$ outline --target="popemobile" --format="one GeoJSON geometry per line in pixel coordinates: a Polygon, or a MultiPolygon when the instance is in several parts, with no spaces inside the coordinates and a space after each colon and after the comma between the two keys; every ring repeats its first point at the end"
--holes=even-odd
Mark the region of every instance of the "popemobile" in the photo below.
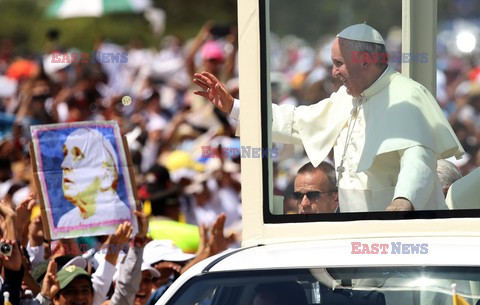
{"type": "MultiPolygon", "coordinates": [[[[480,304],[480,213],[479,174],[478,170],[456,182],[447,195],[448,209],[408,211],[343,212],[327,214],[283,214],[283,199],[273,195],[274,180],[272,158],[241,158],[243,220],[242,247],[228,250],[198,263],[177,279],[158,301],[156,305],[264,305],[269,304],[288,305],[421,305],[480,304]]],[[[272,27],[269,16],[274,6],[285,0],[240,0],[238,5],[239,69],[241,100],[240,122],[249,122],[239,125],[242,146],[272,148],[272,119],[270,82],[272,27]]],[[[435,47],[437,23],[435,0],[402,0],[402,52],[413,54],[436,54],[435,47]]],[[[402,62],[401,73],[423,84],[431,93],[436,91],[436,60],[430,55],[427,62],[402,62]]],[[[298,7],[309,5],[310,1],[300,0],[295,2],[298,7]]],[[[303,19],[292,11],[292,20],[303,19]]]]}

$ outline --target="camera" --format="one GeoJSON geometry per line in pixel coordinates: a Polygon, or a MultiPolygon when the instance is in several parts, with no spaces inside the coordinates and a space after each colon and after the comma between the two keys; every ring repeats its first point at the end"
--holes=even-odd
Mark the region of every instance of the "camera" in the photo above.
{"type": "Polygon", "coordinates": [[[6,256],[10,256],[12,252],[12,245],[0,242],[0,254],[6,256]]]}

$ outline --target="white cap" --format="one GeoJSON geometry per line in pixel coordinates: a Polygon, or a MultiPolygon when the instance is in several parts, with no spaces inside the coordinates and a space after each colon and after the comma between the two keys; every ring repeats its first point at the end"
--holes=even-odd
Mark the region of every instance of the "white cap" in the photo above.
{"type": "Polygon", "coordinates": [[[143,258],[144,262],[150,265],[154,264],[161,261],[182,262],[189,260],[195,256],[194,254],[185,253],[170,240],[152,240],[146,245],[144,249],[143,258]]]}
{"type": "Polygon", "coordinates": [[[87,267],[87,259],[81,256],[76,256],[67,262],[62,268],[63,269],[67,267],[68,266],[73,265],[78,267],[84,269],[87,267]]]}
{"type": "MultiPolygon", "coordinates": [[[[141,265],[141,271],[149,271],[152,276],[152,278],[156,278],[160,277],[161,273],[156,269],[147,263],[143,261],[141,265]]],[[[120,264],[117,264],[116,269],[117,269],[114,274],[112,278],[112,279],[115,283],[118,279],[118,278],[120,271],[120,264]]]]}
{"type": "MultiPolygon", "coordinates": [[[[53,57],[53,54],[49,54],[43,57],[43,65],[45,73],[50,76],[56,72],[61,70],[71,65],[71,63],[69,62],[63,62],[63,60],[56,62],[53,57]]],[[[65,56],[67,56],[71,59],[71,54],[69,53],[65,53],[65,56]]],[[[60,55],[63,56],[63,54],[60,55]]]]}
{"type": "Polygon", "coordinates": [[[18,83],[15,79],[12,79],[5,76],[0,76],[0,97],[10,97],[14,95],[17,89],[18,83]]]}
{"type": "Polygon", "coordinates": [[[147,263],[146,262],[142,262],[141,269],[141,271],[146,271],[148,270],[151,274],[153,278],[157,278],[161,275],[159,271],[147,263]]]}
{"type": "MultiPolygon", "coordinates": [[[[103,261],[105,261],[106,252],[105,248],[103,249],[98,249],[98,251],[94,250],[93,248],[94,253],[92,257],[92,252],[89,252],[88,257],[89,262],[90,260],[91,265],[94,269],[98,269],[98,268],[103,261]]],[[[122,250],[120,250],[117,258],[117,262],[116,266],[118,266],[118,264],[122,262],[126,255],[126,253],[122,250]]]]}
{"type": "Polygon", "coordinates": [[[350,40],[352,40],[379,44],[386,45],[382,37],[379,32],[370,26],[366,24],[357,24],[348,27],[339,33],[337,36],[338,37],[350,40]]]}

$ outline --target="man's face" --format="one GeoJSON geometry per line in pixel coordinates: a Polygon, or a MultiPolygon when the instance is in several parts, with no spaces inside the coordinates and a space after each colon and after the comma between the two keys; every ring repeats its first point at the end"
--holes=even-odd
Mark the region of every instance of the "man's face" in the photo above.
{"type": "Polygon", "coordinates": [[[336,192],[328,193],[323,192],[330,192],[328,179],[324,172],[317,170],[312,173],[304,173],[297,175],[294,184],[294,192],[300,193],[301,198],[297,201],[299,214],[333,213],[335,212],[338,206],[338,196],[336,192]]]}
{"type": "Polygon", "coordinates": [[[142,276],[140,286],[138,291],[135,296],[134,305],[145,305],[149,299],[151,295],[153,285],[152,282],[152,277],[151,273],[147,270],[143,270],[145,271],[142,271],[142,276]]]}
{"type": "Polygon", "coordinates": [[[76,201],[77,197],[84,195],[86,192],[93,193],[99,188],[99,179],[94,170],[96,164],[92,164],[91,154],[95,154],[95,151],[87,151],[86,147],[93,147],[93,145],[88,145],[85,140],[74,137],[68,137],[63,147],[63,153],[64,159],[61,165],[63,173],[62,186],[65,197],[71,201],[76,201]]]}
{"type": "Polygon", "coordinates": [[[61,165],[63,174],[62,185],[65,197],[70,201],[79,203],[77,199],[97,193],[100,187],[104,188],[109,186],[100,185],[106,179],[101,178],[108,173],[107,168],[113,164],[112,160],[108,155],[107,161],[104,161],[105,157],[105,153],[97,143],[90,143],[95,140],[91,137],[85,139],[81,133],[71,134],[66,140],[63,146],[63,154],[64,158],[61,165]]]}
{"type": "Polygon", "coordinates": [[[153,265],[156,270],[160,272],[160,277],[156,278],[155,281],[155,285],[159,287],[160,286],[166,284],[170,279],[172,275],[177,276],[185,263],[183,262],[182,262],[181,262],[159,261],[161,262],[158,262],[153,265]]]}
{"type": "Polygon", "coordinates": [[[341,46],[339,38],[336,38],[333,43],[332,48],[331,54],[333,66],[332,67],[332,76],[341,80],[343,84],[347,89],[347,93],[355,97],[360,95],[366,88],[365,83],[364,85],[365,78],[362,72],[363,63],[352,63],[352,54],[351,50],[348,50],[345,46],[341,46]]]}
{"type": "Polygon", "coordinates": [[[53,300],[54,305],[92,305],[93,301],[93,292],[91,287],[90,282],[87,278],[83,277],[78,277],[73,280],[69,285],[59,292],[57,296],[53,300]]]}

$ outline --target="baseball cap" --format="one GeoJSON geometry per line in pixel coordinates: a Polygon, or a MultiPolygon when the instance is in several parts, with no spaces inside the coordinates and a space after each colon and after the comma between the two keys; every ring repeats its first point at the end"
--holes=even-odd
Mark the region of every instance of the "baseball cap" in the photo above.
{"type": "Polygon", "coordinates": [[[213,59],[223,61],[224,59],[224,52],[219,42],[218,42],[214,40],[209,40],[211,41],[208,41],[202,46],[201,51],[202,58],[205,60],[209,60],[213,59]]]}
{"type": "MultiPolygon", "coordinates": [[[[161,273],[156,269],[147,263],[143,261],[141,265],[141,271],[149,271],[152,276],[152,278],[156,278],[160,277],[161,273]]],[[[120,271],[120,265],[118,265],[116,270],[113,276],[113,280],[115,283],[118,279],[118,278],[120,271]]]]}
{"type": "Polygon", "coordinates": [[[143,258],[144,262],[150,265],[154,264],[161,261],[182,262],[192,259],[195,255],[193,254],[185,253],[170,240],[152,240],[145,246],[144,251],[143,258]]]}
{"type": "MultiPolygon", "coordinates": [[[[89,251],[84,254],[87,254],[83,257],[87,260],[90,261],[91,266],[96,270],[105,260],[105,258],[106,254],[105,249],[99,249],[97,252],[97,249],[90,249],[89,251]]],[[[122,262],[126,255],[126,253],[122,250],[120,250],[117,259],[117,265],[116,263],[117,267],[119,263],[122,262]]]]}
{"type": "Polygon", "coordinates": [[[76,256],[72,258],[63,265],[62,269],[67,267],[73,265],[80,268],[85,269],[87,266],[87,259],[81,256],[76,256]]]}
{"type": "Polygon", "coordinates": [[[89,279],[91,282],[91,278],[89,274],[82,268],[80,268],[74,265],[71,265],[61,269],[57,274],[57,278],[59,283],[60,289],[64,289],[66,287],[75,279],[79,277],[85,277],[89,279]]]}
{"type": "Polygon", "coordinates": [[[159,271],[147,263],[146,262],[142,262],[141,269],[141,271],[149,271],[151,274],[153,278],[161,277],[159,276],[161,275],[159,271]]]}
{"type": "Polygon", "coordinates": [[[57,263],[58,269],[61,269],[67,267],[71,265],[75,265],[77,267],[85,269],[87,266],[87,260],[81,256],[66,255],[62,255],[54,258],[55,262],[57,263]]]}
{"type": "MultiPolygon", "coordinates": [[[[54,59],[53,54],[48,54],[50,55],[46,55],[43,59],[43,64],[44,70],[47,75],[51,75],[71,65],[71,63],[69,62],[55,62],[54,59]]],[[[69,59],[70,58],[72,54],[68,54],[69,59]]]]}
{"type": "Polygon", "coordinates": [[[47,260],[48,261],[43,261],[39,263],[32,269],[31,274],[35,281],[41,285],[44,277],[46,273],[48,267],[49,261],[47,260]]]}

